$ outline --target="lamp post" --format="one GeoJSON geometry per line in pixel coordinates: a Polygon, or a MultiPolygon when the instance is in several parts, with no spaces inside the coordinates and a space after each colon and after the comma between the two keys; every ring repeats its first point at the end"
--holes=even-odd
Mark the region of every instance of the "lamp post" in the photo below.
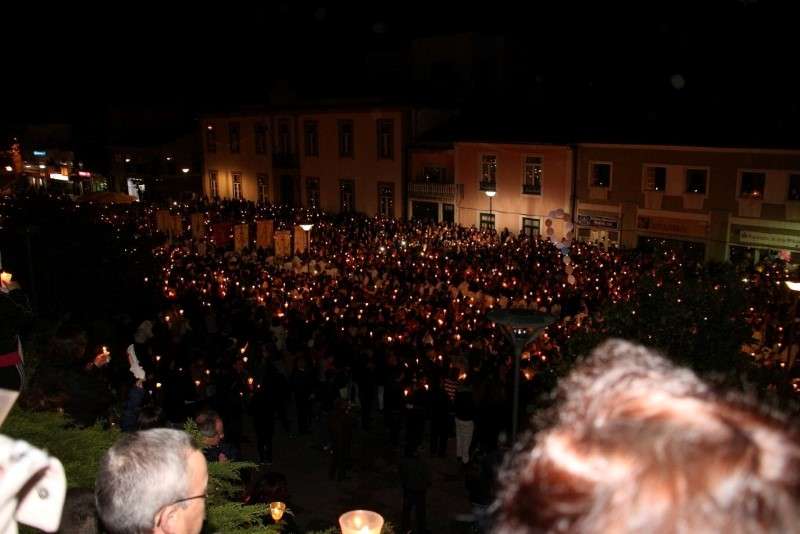
{"type": "Polygon", "coordinates": [[[545,329],[556,320],[556,317],[535,311],[522,309],[508,310],[498,310],[490,311],[487,316],[494,324],[499,325],[514,347],[514,383],[512,413],[512,441],[516,438],[518,426],[519,402],[520,360],[524,347],[533,341],[545,329]]]}
{"type": "Polygon", "coordinates": [[[492,200],[496,195],[496,190],[487,190],[486,189],[485,194],[489,199],[489,211],[490,215],[493,213],[492,208],[492,200]]]}
{"type": "Polygon", "coordinates": [[[788,288],[792,291],[795,297],[790,314],[791,319],[791,323],[789,326],[787,345],[787,369],[791,372],[794,363],[794,359],[792,351],[792,347],[794,343],[795,327],[797,316],[798,298],[800,298],[800,282],[794,282],[786,280],[785,283],[788,288]]]}
{"type": "Polygon", "coordinates": [[[302,230],[306,233],[306,242],[307,264],[307,273],[310,273],[310,232],[313,227],[313,223],[305,223],[299,225],[302,230]]]}

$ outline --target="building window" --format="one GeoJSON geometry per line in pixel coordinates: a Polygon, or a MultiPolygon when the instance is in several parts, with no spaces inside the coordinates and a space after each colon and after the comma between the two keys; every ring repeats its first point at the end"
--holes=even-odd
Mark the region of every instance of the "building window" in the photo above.
{"type": "Polygon", "coordinates": [[[262,123],[256,123],[254,128],[255,140],[255,150],[256,154],[265,154],[267,145],[267,131],[266,126],[262,123]]]}
{"type": "Polygon", "coordinates": [[[339,120],[338,123],[339,145],[339,151],[340,157],[354,157],[354,149],[353,145],[354,141],[354,125],[352,120],[339,120]]]}
{"type": "Polygon", "coordinates": [[[612,172],[612,167],[610,163],[591,163],[591,170],[590,183],[591,187],[604,188],[610,188],[612,172]]]}
{"type": "Polygon", "coordinates": [[[480,190],[495,190],[496,186],[497,157],[494,155],[481,155],[480,182],[480,190]]]}
{"type": "Polygon", "coordinates": [[[800,173],[796,174],[789,174],[789,181],[788,200],[793,201],[800,201],[800,173]]]}
{"type": "Polygon", "coordinates": [[[340,213],[351,213],[355,212],[355,185],[354,180],[346,179],[348,180],[340,180],[340,213]]]}
{"type": "Polygon", "coordinates": [[[667,171],[666,167],[656,166],[649,166],[645,168],[645,191],[663,192],[666,188],[666,177],[667,171]]]}
{"type": "Polygon", "coordinates": [[[319,178],[315,177],[306,177],[307,205],[309,208],[318,209],[320,204],[320,183],[319,178]]]}
{"type": "Polygon", "coordinates": [[[218,174],[216,170],[210,170],[209,173],[209,195],[212,199],[218,197],[218,174]]]}
{"type": "Polygon", "coordinates": [[[268,192],[268,185],[269,183],[267,174],[257,174],[258,201],[260,204],[264,204],[268,201],[269,197],[268,192]]]}
{"type": "Polygon", "coordinates": [[[759,199],[763,199],[765,186],[766,174],[765,172],[759,172],[746,171],[741,173],[740,198],[759,199]]]}
{"type": "Polygon", "coordinates": [[[232,176],[232,195],[234,199],[238,200],[242,200],[242,177],[240,173],[233,173],[232,176]]]}
{"type": "Polygon", "coordinates": [[[525,160],[523,178],[523,194],[537,195],[541,195],[543,167],[542,166],[542,158],[535,156],[527,156],[525,160]]]}
{"type": "Polygon", "coordinates": [[[304,125],[305,141],[305,156],[319,156],[319,144],[318,121],[305,121],[304,125]]]}
{"type": "Polygon", "coordinates": [[[216,143],[216,132],[211,125],[206,131],[206,145],[208,153],[216,153],[217,144],[216,143]]]}
{"type": "Polygon", "coordinates": [[[290,131],[288,119],[279,119],[278,124],[278,153],[284,156],[290,154],[290,131]]]}
{"type": "Polygon", "coordinates": [[[528,236],[532,237],[540,235],[540,220],[535,218],[523,217],[522,222],[522,234],[528,236]]]}
{"type": "Polygon", "coordinates": [[[495,215],[488,213],[480,213],[480,230],[495,230],[495,215]]]}
{"type": "Polygon", "coordinates": [[[706,192],[707,175],[708,173],[707,169],[697,168],[686,169],[686,193],[690,193],[705,194],[706,192]]]}
{"type": "Polygon", "coordinates": [[[424,167],[422,181],[432,183],[446,183],[446,169],[442,167],[435,167],[432,166],[428,167],[424,167]]]}
{"type": "Polygon", "coordinates": [[[385,218],[394,218],[394,183],[378,183],[378,215],[385,218]]]}
{"type": "Polygon", "coordinates": [[[390,119],[379,119],[377,122],[377,134],[378,156],[379,159],[394,159],[394,121],[390,119]]]}
{"type": "Polygon", "coordinates": [[[230,152],[233,154],[238,154],[240,151],[240,127],[238,122],[233,122],[229,124],[229,136],[230,152]]]}

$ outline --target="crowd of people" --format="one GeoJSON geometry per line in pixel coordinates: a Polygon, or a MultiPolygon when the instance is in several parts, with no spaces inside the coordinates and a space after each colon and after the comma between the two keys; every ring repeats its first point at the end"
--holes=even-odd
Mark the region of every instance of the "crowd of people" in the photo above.
{"type": "MultiPolygon", "coordinates": [[[[101,420],[130,432],[166,426],[182,427],[187,419],[194,419],[202,436],[204,458],[212,463],[241,459],[248,418],[252,420],[257,461],[279,468],[281,451],[272,450],[275,429],[307,437],[330,454],[329,476],[336,481],[350,477],[353,432],[383,430],[387,449],[397,448],[404,492],[403,532],[412,524],[425,530],[425,493],[431,482],[424,456],[445,456],[450,449],[463,470],[467,496],[477,512],[487,509],[512,424],[513,349],[510,342],[487,316],[493,309],[528,309],[552,316],[556,320],[523,352],[521,403],[529,404],[556,379],[553,364],[561,359],[573,334],[602,328],[606,305],[631,299],[639,289],[640,277],[695,276],[699,268],[677,253],[630,251],[583,242],[555,243],[539,236],[350,215],[332,216],[233,202],[171,204],[170,211],[184,217],[183,231],[166,237],[158,232],[153,206],[97,207],[98,221],[157,239],[152,270],[141,273],[138,290],[153,296],[149,310],[128,319],[106,346],[89,346],[78,333],[62,332],[60,337],[75,342],[60,349],[83,358],[77,368],[66,358],[38,376],[39,389],[58,402],[80,425],[101,420]],[[216,224],[251,222],[258,218],[273,218],[276,228],[290,228],[297,222],[314,222],[309,246],[291,257],[277,258],[271,248],[221,246],[210,241],[216,224]],[[208,227],[201,238],[191,232],[190,214],[203,213],[208,227]]],[[[743,274],[752,300],[764,299],[770,306],[752,306],[743,320],[752,325],[760,356],[789,365],[794,361],[791,295],[782,283],[789,275],[784,261],[776,260],[749,267],[743,274]]]]}

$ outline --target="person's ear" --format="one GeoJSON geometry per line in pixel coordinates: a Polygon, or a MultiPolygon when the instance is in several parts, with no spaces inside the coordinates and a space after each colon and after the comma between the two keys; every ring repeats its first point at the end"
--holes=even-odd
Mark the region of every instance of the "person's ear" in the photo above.
{"type": "Polygon", "coordinates": [[[170,505],[163,508],[156,517],[156,527],[154,530],[154,534],[172,534],[177,532],[177,522],[178,514],[177,505],[170,505]]]}

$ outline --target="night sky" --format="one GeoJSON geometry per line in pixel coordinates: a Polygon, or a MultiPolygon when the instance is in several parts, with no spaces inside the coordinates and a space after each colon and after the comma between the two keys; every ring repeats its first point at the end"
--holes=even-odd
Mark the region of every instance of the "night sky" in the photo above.
{"type": "Polygon", "coordinates": [[[295,94],[299,99],[376,96],[395,100],[453,103],[447,94],[430,94],[422,84],[409,82],[409,51],[413,38],[461,32],[502,36],[508,65],[506,83],[457,102],[464,107],[493,114],[523,110],[525,115],[557,117],[563,123],[657,125],[668,120],[673,128],[730,134],[731,130],[768,135],[768,144],[797,144],[800,138],[800,75],[797,68],[798,38],[790,3],[755,0],[707,0],[690,2],[529,2],[523,7],[491,2],[474,5],[459,3],[374,2],[366,6],[328,6],[307,2],[265,2],[254,6],[227,2],[207,7],[186,3],[179,6],[128,2],[77,7],[69,2],[53,8],[36,5],[4,7],[4,95],[0,119],[5,130],[30,122],[71,122],[77,134],[95,144],[122,135],[118,131],[187,130],[200,112],[234,110],[247,105],[268,104],[274,95],[295,94]]]}

